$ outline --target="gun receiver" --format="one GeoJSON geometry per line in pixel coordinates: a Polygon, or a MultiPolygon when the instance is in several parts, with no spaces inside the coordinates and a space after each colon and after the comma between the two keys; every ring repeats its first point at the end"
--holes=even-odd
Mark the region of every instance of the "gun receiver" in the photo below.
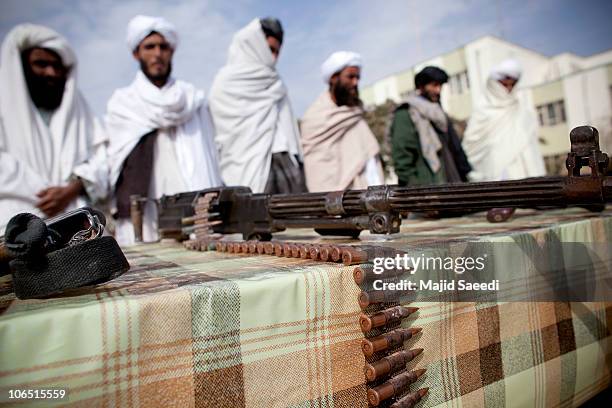
{"type": "Polygon", "coordinates": [[[196,208],[208,207],[201,217],[208,218],[206,224],[213,232],[222,234],[241,233],[245,239],[269,240],[272,233],[291,228],[313,228],[322,235],[343,235],[356,237],[364,229],[377,234],[399,233],[401,212],[470,212],[500,207],[519,208],[528,208],[581,206],[592,211],[601,211],[612,198],[612,178],[605,175],[609,164],[608,156],[600,151],[598,130],[589,126],[574,128],[570,134],[571,149],[566,161],[567,177],[542,177],[507,181],[451,184],[428,186],[403,187],[386,185],[370,187],[366,190],[353,190],[313,193],[269,195],[265,194],[253,194],[248,187],[222,187],[162,197],[160,201],[159,223],[160,235],[186,239],[192,230],[181,227],[183,220],[194,222],[196,229],[198,225],[196,208]],[[590,174],[580,174],[584,167],[590,168],[590,174]],[[218,222],[211,227],[213,220],[218,222]]]}

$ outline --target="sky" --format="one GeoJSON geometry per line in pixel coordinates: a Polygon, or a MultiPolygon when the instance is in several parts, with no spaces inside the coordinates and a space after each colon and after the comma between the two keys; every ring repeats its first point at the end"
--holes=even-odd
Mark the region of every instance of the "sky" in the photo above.
{"type": "Polygon", "coordinates": [[[363,55],[362,87],[386,76],[408,68],[417,63],[457,48],[484,35],[494,35],[549,56],[564,52],[585,56],[612,49],[612,0],[402,0],[305,1],[221,0],[126,0],[122,1],[32,0],[0,0],[0,37],[4,37],[16,24],[28,22],[46,25],[65,35],[77,52],[79,86],[95,113],[101,116],[114,89],[128,85],[133,79],[138,68],[125,42],[126,25],[136,14],[161,15],[177,25],[180,41],[173,60],[173,75],[208,91],[216,73],[225,63],[227,50],[233,34],[256,17],[274,16],[281,20],[285,31],[285,38],[277,68],[286,83],[295,113],[300,116],[325,87],[320,74],[320,65],[335,50],[351,50],[363,55]]]}

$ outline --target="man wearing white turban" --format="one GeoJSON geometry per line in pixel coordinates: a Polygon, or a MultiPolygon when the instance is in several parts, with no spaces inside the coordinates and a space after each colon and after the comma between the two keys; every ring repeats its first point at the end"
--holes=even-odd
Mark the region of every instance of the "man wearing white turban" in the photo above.
{"type": "Polygon", "coordinates": [[[8,221],[15,213],[26,212],[49,217],[104,198],[108,191],[106,144],[105,135],[77,88],[76,81],[76,56],[64,37],[47,27],[29,24],[21,24],[12,29],[4,39],[0,53],[0,236],[4,230],[8,221]]]}
{"type": "Polygon", "coordinates": [[[221,185],[212,125],[204,93],[188,83],[171,77],[172,56],[178,42],[176,30],[172,24],[161,17],[137,16],[128,23],[127,43],[140,67],[133,82],[127,87],[116,90],[109,101],[107,108],[106,123],[109,134],[110,178],[114,200],[113,214],[117,220],[116,239],[122,245],[133,244],[135,237],[130,218],[130,195],[139,195],[150,199],[144,208],[143,229],[143,241],[153,241],[158,239],[157,226],[157,209],[154,200],[166,195],[212,187],[221,185]]]}
{"type": "Polygon", "coordinates": [[[462,143],[473,169],[468,178],[475,181],[492,181],[525,178],[545,175],[545,168],[538,144],[536,115],[532,108],[521,102],[517,96],[515,86],[521,75],[521,67],[516,60],[507,60],[494,67],[490,73],[482,100],[470,118],[462,143]]]}
{"type": "Polygon", "coordinates": [[[219,149],[221,174],[226,184],[248,186],[254,193],[293,193],[305,191],[297,124],[292,112],[286,88],[275,68],[283,38],[282,26],[276,18],[254,19],[254,20],[235,34],[229,48],[227,64],[219,71],[211,87],[210,106],[216,130],[216,141],[219,149]]]}
{"type": "Polygon", "coordinates": [[[361,102],[359,98],[358,87],[361,71],[362,59],[359,54],[347,51],[340,51],[332,54],[321,66],[322,77],[328,88],[323,92],[307,110],[300,124],[307,186],[310,191],[325,191],[366,188],[367,186],[383,184],[384,180],[379,155],[380,150],[378,142],[365,121],[361,102]]]}

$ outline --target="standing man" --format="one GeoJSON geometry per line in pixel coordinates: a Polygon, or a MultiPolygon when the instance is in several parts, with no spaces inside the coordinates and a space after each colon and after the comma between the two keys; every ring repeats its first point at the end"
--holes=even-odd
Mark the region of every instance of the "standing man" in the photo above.
{"type": "Polygon", "coordinates": [[[399,105],[395,112],[390,130],[392,147],[392,156],[400,185],[425,185],[449,183],[467,181],[467,174],[471,171],[471,167],[462,148],[458,137],[450,120],[440,105],[440,96],[442,85],[448,81],[448,75],[442,69],[431,66],[427,66],[415,76],[416,95],[409,95],[403,103],[399,105]]]}
{"type": "Polygon", "coordinates": [[[278,19],[267,18],[254,20],[235,34],[229,49],[227,64],[218,73],[211,88],[210,107],[216,130],[216,140],[220,154],[220,167],[223,180],[228,185],[249,186],[254,193],[295,193],[305,191],[297,124],[291,109],[286,88],[275,67],[283,40],[283,29],[278,19]]]}
{"type": "Polygon", "coordinates": [[[328,87],[307,110],[301,122],[302,142],[304,157],[306,180],[309,191],[327,191],[365,188],[370,185],[378,185],[384,182],[381,164],[378,155],[380,150],[378,142],[365,121],[362,103],[359,98],[358,85],[361,73],[362,59],[359,54],[347,51],[340,51],[332,54],[323,64],[321,68],[323,79],[328,87]]]}
{"type": "Polygon", "coordinates": [[[20,24],[10,31],[2,43],[0,64],[0,235],[2,235],[9,219],[19,212],[29,212],[44,217],[50,217],[104,198],[108,190],[105,135],[89,109],[85,100],[77,88],[76,79],[77,62],[74,52],[64,37],[47,27],[29,24],[20,24]]]}
{"type": "Polygon", "coordinates": [[[474,169],[469,176],[473,181],[493,181],[542,176],[546,173],[543,159],[538,144],[536,115],[532,108],[521,102],[516,93],[515,87],[522,73],[522,69],[517,61],[511,59],[504,61],[491,70],[482,101],[470,118],[462,144],[474,169]]]}
{"type": "MultiPolygon", "coordinates": [[[[134,232],[130,217],[130,195],[136,195],[156,199],[167,195],[221,185],[213,136],[213,130],[204,93],[188,83],[171,77],[172,57],[178,42],[177,34],[173,25],[161,17],[153,17],[138,15],[128,23],[127,42],[133,56],[140,66],[135,79],[128,87],[116,90],[108,103],[106,121],[110,137],[111,184],[113,189],[116,209],[114,215],[117,219],[117,241],[124,245],[134,243],[134,232]]],[[[149,201],[144,209],[143,228],[143,241],[153,241],[157,239],[157,210],[155,204],[149,201]]]]}

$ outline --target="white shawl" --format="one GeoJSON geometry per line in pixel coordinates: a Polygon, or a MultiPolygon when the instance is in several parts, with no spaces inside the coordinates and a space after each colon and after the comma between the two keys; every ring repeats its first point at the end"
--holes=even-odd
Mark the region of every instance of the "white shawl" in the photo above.
{"type": "Polygon", "coordinates": [[[110,179],[112,187],[116,184],[124,162],[142,136],[156,129],[176,128],[176,154],[184,180],[190,191],[221,185],[215,146],[213,140],[213,132],[204,93],[188,83],[170,78],[167,84],[161,88],[154,86],[140,70],[131,85],[115,91],[107,106],[106,124],[110,138],[109,153],[111,170],[110,179]]]}
{"type": "MultiPolygon", "coordinates": [[[[106,139],[98,121],[94,118],[76,85],[76,56],[66,40],[56,32],[46,27],[29,24],[23,24],[14,28],[6,37],[2,45],[0,58],[0,235],[9,219],[18,212],[29,212],[42,216],[36,205],[38,199],[35,194],[48,187],[66,185],[72,175],[79,176],[86,181],[87,191],[92,199],[105,198],[108,186],[105,143],[106,139]],[[66,83],[61,105],[52,115],[48,126],[30,98],[22,67],[21,51],[33,47],[52,49],[61,57],[64,64],[71,67],[66,83]]],[[[65,210],[70,210],[86,204],[82,198],[78,198],[65,210]]]]}
{"type": "Polygon", "coordinates": [[[521,104],[514,90],[510,93],[494,78],[490,77],[487,82],[483,100],[470,118],[462,144],[473,170],[469,175],[470,179],[476,181],[493,181],[534,177],[545,175],[545,167],[539,148],[537,136],[537,125],[535,113],[529,108],[521,104]]]}
{"type": "Polygon", "coordinates": [[[210,107],[217,134],[216,140],[220,153],[220,164],[222,176],[227,185],[239,185],[248,186],[256,193],[263,192],[269,175],[272,152],[288,151],[292,155],[301,156],[297,124],[293,116],[285,87],[275,68],[275,62],[268,46],[259,19],[255,19],[247,26],[235,34],[229,49],[228,62],[217,75],[211,88],[210,107]]]}

